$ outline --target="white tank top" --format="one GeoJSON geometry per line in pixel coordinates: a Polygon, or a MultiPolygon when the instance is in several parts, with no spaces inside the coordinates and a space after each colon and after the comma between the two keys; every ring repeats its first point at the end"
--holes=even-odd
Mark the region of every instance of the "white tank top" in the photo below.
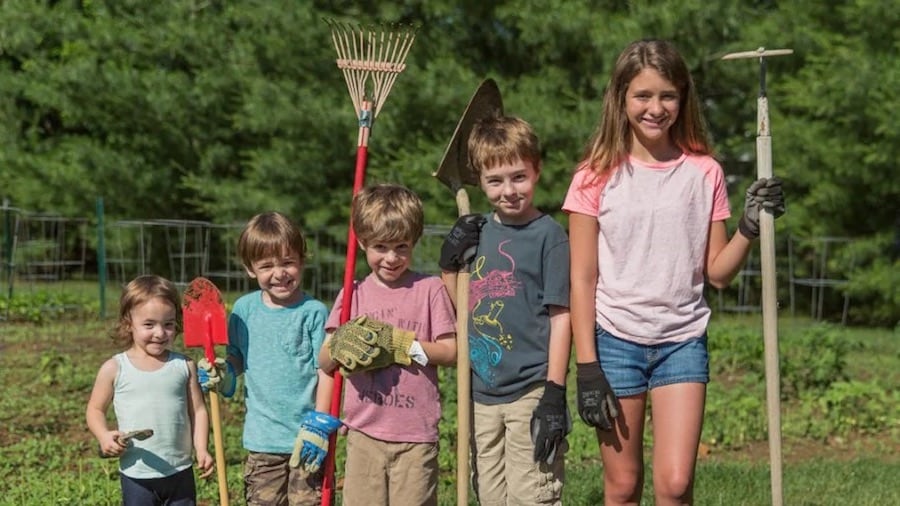
{"type": "Polygon", "coordinates": [[[190,467],[192,463],[192,431],[188,408],[188,381],[190,377],[186,357],[170,350],[167,362],[160,369],[153,371],[144,371],[135,367],[124,353],[116,354],[118,369],[115,381],[113,403],[119,430],[123,432],[146,429],[153,429],[153,436],[143,441],[133,440],[120,459],[119,470],[126,476],[139,479],[167,477],[190,467]]]}

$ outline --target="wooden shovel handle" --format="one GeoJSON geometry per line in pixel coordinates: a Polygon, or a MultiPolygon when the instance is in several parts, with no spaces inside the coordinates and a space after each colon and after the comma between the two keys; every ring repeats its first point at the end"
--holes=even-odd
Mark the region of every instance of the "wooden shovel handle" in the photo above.
{"type": "Polygon", "coordinates": [[[218,394],[211,389],[209,392],[212,426],[215,451],[216,468],[219,493],[219,501],[221,506],[228,506],[229,502],[223,441],[219,400],[218,394]]]}
{"type": "MultiPolygon", "coordinates": [[[[470,437],[471,429],[470,425],[471,417],[471,370],[468,334],[469,304],[469,286],[470,278],[469,267],[465,266],[457,275],[456,304],[457,321],[456,326],[457,348],[457,500],[457,506],[466,506],[468,502],[468,497],[470,474],[470,437]]],[[[470,205],[468,195],[464,186],[460,185],[455,194],[459,217],[470,213],[470,205]]]]}
{"type": "Polygon", "coordinates": [[[464,506],[468,505],[468,496],[470,473],[469,465],[471,405],[471,374],[468,339],[468,321],[469,287],[470,274],[466,271],[458,273],[457,284],[457,395],[458,424],[457,439],[457,506],[464,506]]]}

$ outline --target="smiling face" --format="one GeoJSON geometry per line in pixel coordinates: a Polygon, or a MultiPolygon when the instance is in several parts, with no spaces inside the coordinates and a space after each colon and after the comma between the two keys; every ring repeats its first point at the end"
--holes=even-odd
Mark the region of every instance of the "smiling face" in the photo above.
{"type": "Polygon", "coordinates": [[[644,160],[646,154],[650,154],[652,159],[669,158],[677,150],[671,138],[669,130],[678,118],[680,110],[680,95],[676,86],[664,77],[655,69],[647,67],[640,71],[629,83],[625,98],[625,110],[632,133],[632,154],[644,160]]]}
{"type": "Polygon", "coordinates": [[[169,301],[159,297],[153,297],[143,303],[135,305],[130,314],[130,329],[133,341],[132,350],[140,352],[149,357],[160,357],[166,354],[177,332],[177,310],[169,301]]]}
{"type": "Polygon", "coordinates": [[[388,287],[395,287],[402,281],[403,277],[409,269],[412,261],[412,254],[414,247],[414,243],[407,241],[379,241],[375,240],[366,245],[360,244],[366,255],[367,262],[376,280],[381,284],[388,287]]]}
{"type": "Polygon", "coordinates": [[[502,163],[489,168],[484,168],[479,175],[480,185],[488,200],[494,209],[499,220],[505,224],[518,225],[528,223],[541,213],[533,205],[533,199],[535,187],[539,178],[539,174],[533,163],[517,159],[510,163],[502,163]]]}
{"type": "Polygon", "coordinates": [[[263,295],[263,300],[265,304],[271,307],[289,306],[299,301],[302,297],[301,285],[302,281],[302,269],[303,265],[299,253],[292,251],[285,251],[278,255],[268,256],[254,260],[246,270],[249,276],[257,281],[263,295]]]}

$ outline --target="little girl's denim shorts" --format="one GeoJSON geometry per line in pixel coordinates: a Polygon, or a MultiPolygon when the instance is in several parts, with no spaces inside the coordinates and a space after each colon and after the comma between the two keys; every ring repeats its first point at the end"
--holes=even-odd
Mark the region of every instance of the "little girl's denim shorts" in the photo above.
{"type": "Polygon", "coordinates": [[[596,333],[596,341],[600,366],[617,397],[636,395],[654,388],[676,383],[709,383],[709,363],[706,333],[682,342],[653,345],[636,344],[617,337],[597,326],[596,333]]]}

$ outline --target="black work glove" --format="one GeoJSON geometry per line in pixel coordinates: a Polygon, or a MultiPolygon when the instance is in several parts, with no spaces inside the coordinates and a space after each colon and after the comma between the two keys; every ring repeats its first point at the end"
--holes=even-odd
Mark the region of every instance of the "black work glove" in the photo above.
{"type": "Polygon", "coordinates": [[[565,387],[546,380],[543,395],[533,413],[530,424],[531,439],[534,445],[534,462],[545,462],[552,465],[558,449],[571,429],[571,421],[568,414],[565,395],[565,387]]]}
{"type": "Polygon", "coordinates": [[[481,228],[487,220],[481,214],[469,214],[459,217],[443,242],[439,261],[439,265],[443,271],[456,272],[473,260],[479,241],[481,228]]]}
{"type": "Polygon", "coordinates": [[[773,217],[777,218],[785,213],[785,203],[781,180],[776,177],[767,178],[761,178],[751,184],[746,191],[744,212],[739,221],[738,226],[740,233],[752,241],[759,237],[759,218],[761,209],[765,209],[772,213],[773,217]]]}
{"type": "Polygon", "coordinates": [[[576,363],[577,370],[576,374],[578,407],[579,414],[583,421],[590,426],[599,428],[606,431],[612,430],[614,420],[618,417],[619,411],[618,401],[614,393],[600,367],[597,361],[589,363],[576,363]]]}

